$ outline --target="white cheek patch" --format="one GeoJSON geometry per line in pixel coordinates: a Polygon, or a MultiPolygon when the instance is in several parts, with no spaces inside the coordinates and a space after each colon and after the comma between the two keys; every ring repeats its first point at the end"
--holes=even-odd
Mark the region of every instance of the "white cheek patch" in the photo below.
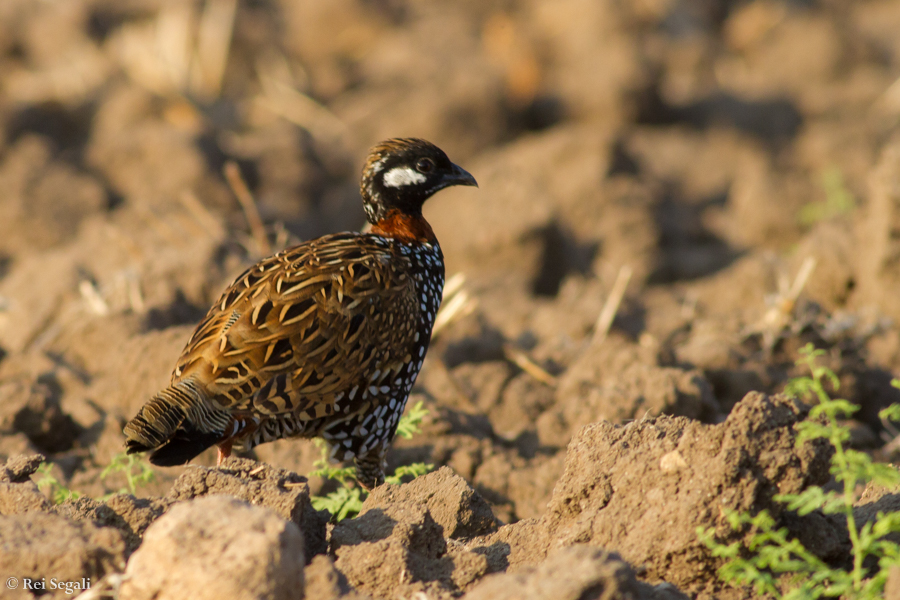
{"type": "Polygon", "coordinates": [[[408,167],[396,167],[384,174],[383,182],[386,187],[399,187],[414,184],[422,183],[426,180],[426,176],[408,167]]]}

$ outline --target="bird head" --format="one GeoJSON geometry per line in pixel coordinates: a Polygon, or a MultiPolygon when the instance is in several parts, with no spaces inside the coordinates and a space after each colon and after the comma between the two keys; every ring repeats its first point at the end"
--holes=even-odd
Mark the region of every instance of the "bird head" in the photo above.
{"type": "Polygon", "coordinates": [[[394,213],[412,217],[419,217],[424,203],[428,198],[441,189],[456,185],[478,186],[472,175],[452,162],[442,150],[430,142],[414,138],[397,138],[381,142],[370,150],[363,172],[361,183],[361,192],[368,221],[375,225],[394,213]]]}

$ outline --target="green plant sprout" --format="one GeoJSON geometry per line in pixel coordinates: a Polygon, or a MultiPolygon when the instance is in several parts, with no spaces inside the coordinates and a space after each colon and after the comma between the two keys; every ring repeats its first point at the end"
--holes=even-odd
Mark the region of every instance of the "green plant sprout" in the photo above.
{"type": "Polygon", "coordinates": [[[818,222],[842,215],[849,214],[854,209],[856,204],[853,196],[846,187],[841,170],[835,166],[822,171],[820,175],[820,184],[825,194],[824,201],[811,202],[801,207],[798,216],[800,223],[805,226],[811,226],[818,222]]]}
{"type": "MultiPolygon", "coordinates": [[[[145,485],[155,480],[155,472],[148,464],[134,455],[127,455],[124,451],[113,457],[112,462],[100,473],[100,478],[105,481],[110,475],[121,472],[125,475],[127,486],[119,489],[100,498],[100,501],[104,502],[114,495],[128,493],[135,495],[138,487],[145,485]]],[[[67,500],[80,498],[83,494],[65,487],[52,473],[53,464],[46,462],[40,465],[36,471],[40,476],[35,482],[41,491],[46,493],[54,504],[61,504],[67,500]]]]}
{"type": "MultiPolygon", "coordinates": [[[[828,368],[817,364],[817,359],[825,353],[808,344],[801,351],[797,364],[808,368],[811,375],[795,378],[785,387],[785,393],[804,399],[813,398],[819,403],[810,410],[810,419],[798,424],[797,444],[820,438],[827,439],[834,448],[830,471],[843,490],[827,491],[813,485],[798,494],[779,494],[774,499],[785,504],[785,508],[803,516],[819,509],[823,514],[842,514],[845,518],[852,549],[853,567],[849,570],[832,567],[813,554],[796,539],[789,539],[787,528],[775,529],[775,521],[766,510],[754,516],[730,512],[725,517],[736,532],[749,527],[753,533],[745,544],[739,541],[726,545],[715,539],[714,528],[697,528],[698,535],[714,556],[728,559],[718,572],[722,579],[736,585],[751,585],[758,594],[769,594],[777,599],[804,600],[825,597],[840,597],[864,600],[881,598],[890,568],[900,565],[900,545],[885,538],[888,534],[900,531],[900,513],[878,513],[875,519],[859,526],[853,512],[854,504],[858,499],[857,485],[871,483],[890,488],[900,485],[900,471],[889,465],[876,463],[866,454],[846,447],[851,431],[839,421],[850,416],[860,408],[843,399],[832,399],[826,389],[826,384],[836,391],[839,387],[838,377],[828,368]],[[870,556],[878,566],[868,569],[863,565],[870,556]],[[786,592],[779,585],[781,576],[786,576],[786,592]]],[[[900,421],[900,405],[895,404],[879,412],[882,418],[900,421]]],[[[900,381],[894,380],[891,384],[900,389],[900,381]]]]}
{"type": "Polygon", "coordinates": [[[100,476],[105,482],[108,477],[116,473],[123,473],[126,479],[127,487],[120,488],[115,492],[106,495],[104,499],[116,494],[121,494],[130,493],[136,496],[137,488],[155,481],[155,473],[151,467],[145,461],[133,454],[128,454],[124,451],[114,456],[110,464],[102,471],[100,476]]]}
{"type": "Polygon", "coordinates": [[[419,401],[411,407],[408,412],[401,417],[397,427],[397,434],[405,439],[410,439],[416,434],[420,432],[422,423],[429,412],[424,406],[422,401],[419,401]]]}
{"type": "Polygon", "coordinates": [[[54,504],[60,504],[70,499],[78,499],[81,494],[66,487],[52,474],[53,464],[45,462],[38,466],[36,472],[42,475],[35,482],[41,492],[46,493],[54,504]]]}
{"type": "MultiPolygon", "coordinates": [[[[315,510],[329,510],[335,523],[356,516],[362,508],[365,491],[359,484],[355,476],[355,467],[337,467],[329,464],[327,447],[324,441],[318,438],[313,441],[321,451],[321,457],[313,464],[316,468],[310,475],[338,481],[340,485],[337,490],[325,496],[314,496],[310,499],[315,510]]],[[[397,427],[397,434],[408,440],[421,431],[421,424],[429,412],[419,400],[400,420],[397,427]]],[[[434,465],[423,463],[414,463],[398,467],[391,475],[385,478],[385,483],[399,485],[405,477],[415,478],[432,470],[434,465]]]]}

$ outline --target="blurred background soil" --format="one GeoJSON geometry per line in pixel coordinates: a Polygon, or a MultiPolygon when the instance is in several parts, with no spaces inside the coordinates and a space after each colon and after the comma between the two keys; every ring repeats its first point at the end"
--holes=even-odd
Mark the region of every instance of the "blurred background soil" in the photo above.
{"type": "MultiPolygon", "coordinates": [[[[509,0],[422,2],[403,0],[69,0],[60,2],[0,1],[0,458],[39,451],[51,458],[55,475],[73,489],[97,498],[123,484],[99,474],[123,448],[122,426],[166,381],[192,328],[231,278],[267,253],[325,233],[364,226],[357,179],[367,149],[382,138],[413,135],[434,141],[479,180],[479,190],[447,190],[424,207],[446,255],[448,276],[464,276],[465,309],[437,334],[412,397],[430,409],[424,435],[398,442],[388,459],[395,465],[421,460],[451,467],[488,501],[501,524],[543,518],[566,461],[566,444],[586,425],[605,420],[618,425],[666,414],[717,425],[750,390],[776,394],[796,369],[797,349],[810,341],[822,348],[841,381],[841,395],[862,407],[852,424],[855,444],[889,460],[896,430],[878,420],[877,410],[900,399],[890,380],[900,367],[900,4],[892,0],[509,0]],[[624,291],[608,330],[598,320],[618,281],[624,291]],[[253,200],[236,194],[236,178],[245,183],[253,200]]],[[[319,452],[309,441],[286,441],[259,447],[254,458],[305,475],[319,452]]],[[[143,493],[163,497],[184,469],[167,469],[143,493]]],[[[211,451],[196,462],[214,464],[211,451]]]]}

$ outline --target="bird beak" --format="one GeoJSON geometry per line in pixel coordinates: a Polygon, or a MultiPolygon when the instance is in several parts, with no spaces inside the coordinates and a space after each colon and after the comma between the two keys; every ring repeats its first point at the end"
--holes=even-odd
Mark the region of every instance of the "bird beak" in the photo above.
{"type": "Polygon", "coordinates": [[[454,163],[453,168],[451,173],[443,177],[443,182],[447,186],[458,185],[478,187],[478,183],[472,175],[454,163]]]}

